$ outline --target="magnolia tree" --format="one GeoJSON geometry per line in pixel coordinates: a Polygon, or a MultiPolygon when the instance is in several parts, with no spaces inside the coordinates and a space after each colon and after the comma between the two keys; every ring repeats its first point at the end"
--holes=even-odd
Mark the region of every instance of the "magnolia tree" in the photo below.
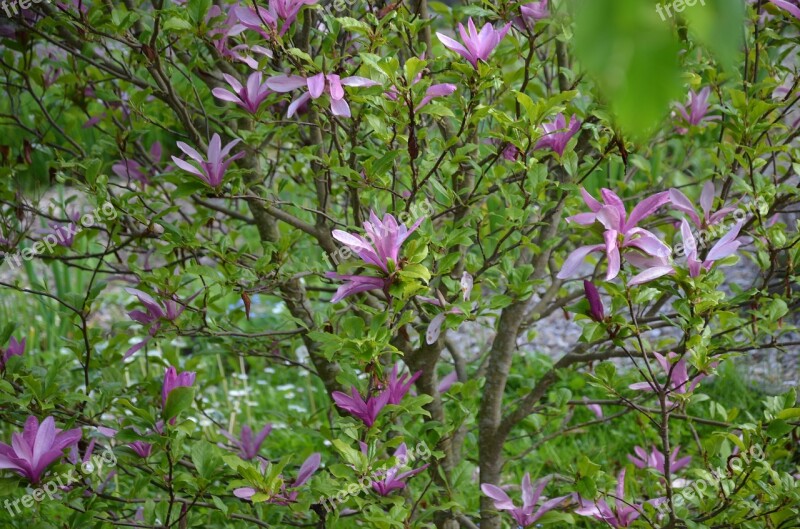
{"type": "Polygon", "coordinates": [[[799,409],[795,392],[769,396],[726,383],[734,367],[765,349],[797,355],[795,269],[798,265],[798,38],[800,7],[792,0],[679,0],[664,5],[642,0],[440,3],[423,0],[330,2],[325,0],[74,0],[67,2],[4,0],[0,65],[6,96],[0,102],[3,321],[0,330],[0,519],[3,527],[172,527],[467,528],[535,527],[800,528],[799,409]],[[561,318],[579,332],[556,351],[542,352],[535,336],[561,318]]]}

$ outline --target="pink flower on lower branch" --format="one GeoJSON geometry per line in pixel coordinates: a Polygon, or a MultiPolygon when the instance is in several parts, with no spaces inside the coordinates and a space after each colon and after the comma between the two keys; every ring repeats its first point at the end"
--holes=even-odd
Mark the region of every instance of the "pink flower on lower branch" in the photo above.
{"type": "MultiPolygon", "coordinates": [[[[322,456],[318,453],[312,453],[301,466],[295,480],[288,488],[281,475],[279,481],[281,486],[276,490],[258,490],[252,487],[244,487],[238,488],[233,491],[234,495],[239,498],[252,501],[257,494],[263,495],[263,499],[259,501],[266,501],[270,503],[284,506],[296,502],[299,492],[298,488],[302,486],[307,482],[320,466],[322,456]]],[[[261,470],[265,473],[269,465],[266,461],[262,461],[261,470]]]]}
{"type": "MultiPolygon", "coordinates": [[[[687,126],[699,126],[706,122],[719,120],[721,116],[715,115],[707,115],[709,107],[708,99],[710,94],[710,87],[704,87],[699,93],[691,90],[689,92],[687,105],[676,104],[676,108],[687,126]]],[[[679,133],[686,134],[690,131],[685,127],[681,126],[677,128],[679,133]]]]}
{"type": "Polygon", "coordinates": [[[715,195],[715,188],[713,182],[707,181],[704,185],[703,189],[701,193],[699,203],[702,209],[703,217],[701,218],[691,200],[683,193],[679,190],[673,188],[669,190],[670,201],[673,208],[686,213],[698,228],[707,228],[717,223],[729,213],[736,209],[732,207],[724,207],[712,213],[713,204],[715,195]]]}
{"type": "Polygon", "coordinates": [[[364,77],[353,76],[342,78],[338,75],[321,73],[308,78],[295,75],[282,75],[269,78],[266,83],[269,88],[276,92],[287,92],[305,87],[309,90],[293,101],[288,108],[287,117],[292,117],[300,106],[311,98],[315,100],[328,93],[330,100],[330,107],[333,115],[347,117],[351,116],[350,107],[344,98],[345,94],[343,86],[358,87],[368,87],[380,84],[364,77]]]}
{"type": "MultiPolygon", "coordinates": [[[[667,375],[667,380],[662,384],[649,380],[629,385],[630,389],[641,391],[656,392],[661,388],[666,387],[668,393],[686,394],[692,392],[700,382],[706,375],[701,373],[694,377],[691,381],[688,372],[688,365],[686,357],[683,357],[673,364],[670,362],[679,356],[675,352],[670,352],[666,357],[655,351],[653,355],[662,369],[667,375]]],[[[671,404],[670,400],[666,400],[666,404],[671,404]]]]}
{"type": "Polygon", "coordinates": [[[227,431],[223,430],[220,432],[239,450],[239,456],[245,460],[251,460],[257,457],[260,450],[261,446],[266,438],[270,433],[272,429],[272,425],[268,424],[255,435],[248,425],[242,426],[240,437],[237,438],[227,431]]]}
{"type": "Polygon", "coordinates": [[[714,265],[715,261],[723,259],[732,255],[736,252],[743,242],[737,238],[745,221],[741,221],[732,227],[707,253],[704,260],[700,261],[698,257],[698,245],[686,220],[682,218],[681,227],[681,234],[689,271],[691,277],[697,277],[704,268],[707,272],[714,265]]]}
{"type": "Polygon", "coordinates": [[[152,337],[156,335],[164,320],[173,322],[180,316],[187,306],[201,291],[197,292],[184,302],[177,301],[175,297],[170,298],[166,298],[159,302],[145,292],[131,288],[125,288],[126,292],[137,297],[140,303],[145,306],[145,311],[136,309],[128,313],[130,318],[144,326],[149,327],[148,332],[148,337],[131,347],[123,357],[128,358],[147,344],[152,337]]]}
{"type": "Polygon", "coordinates": [[[244,156],[245,152],[240,152],[226,159],[232,148],[242,140],[236,139],[222,147],[220,136],[215,133],[209,143],[206,160],[193,148],[183,142],[177,142],[177,147],[197,163],[198,167],[172,155],[173,162],[180,168],[196,176],[210,186],[215,188],[221,185],[228,167],[232,162],[244,156]]]}
{"type": "Polygon", "coordinates": [[[521,486],[523,503],[521,507],[517,507],[503,489],[491,484],[482,484],[481,489],[484,494],[493,500],[496,509],[508,511],[512,517],[520,527],[530,527],[547,512],[552,510],[570,496],[565,496],[554,498],[543,502],[538,509],[535,509],[544,489],[548,483],[550,478],[542,479],[534,489],[531,483],[530,476],[526,471],[521,486]]]}
{"type": "MultiPolygon", "coordinates": [[[[664,454],[653,446],[650,453],[646,452],[642,447],[637,446],[633,448],[636,456],[628,454],[627,457],[636,467],[641,469],[650,468],[656,469],[663,474],[665,473],[665,458],[664,454]]],[[[685,467],[691,462],[691,455],[677,460],[677,456],[681,446],[678,444],[670,455],[669,461],[670,463],[670,472],[676,472],[685,467]]]]}
{"type": "MultiPolygon", "coordinates": [[[[643,513],[643,504],[632,504],[624,500],[624,492],[625,470],[622,470],[618,476],[615,498],[613,507],[607,503],[603,498],[593,502],[577,496],[580,507],[574,511],[576,514],[591,517],[603,522],[609,526],[615,528],[623,528],[628,527],[643,513]]],[[[658,505],[666,501],[665,497],[646,501],[653,506],[658,505]]]]}
{"type": "MultiPolygon", "coordinates": [[[[408,467],[409,460],[406,443],[402,443],[397,449],[393,455],[398,463],[380,475],[381,479],[372,482],[371,485],[374,491],[382,496],[388,496],[392,491],[403,489],[406,485],[405,480],[414,476],[425,470],[429,465],[429,463],[415,469],[403,471],[403,469],[408,467]]],[[[366,455],[369,449],[365,443],[359,442],[362,453],[366,455]]]]}
{"type": "Polygon", "coordinates": [[[535,149],[541,149],[548,148],[562,156],[569,141],[580,130],[581,122],[573,113],[568,126],[563,113],[559,113],[554,121],[542,124],[543,133],[540,139],[536,142],[535,149]]]}
{"type": "Polygon", "coordinates": [[[338,391],[332,392],[332,397],[336,405],[361,420],[367,427],[371,427],[374,423],[381,410],[388,404],[390,395],[388,391],[379,392],[376,396],[370,396],[366,399],[362,398],[356,387],[351,387],[351,396],[338,391]]]}
{"type": "Polygon", "coordinates": [[[26,338],[24,338],[20,341],[17,341],[15,337],[12,336],[9,341],[7,348],[4,350],[0,349],[0,370],[4,369],[7,362],[13,356],[22,356],[24,352],[26,344],[26,338]]]}
{"type": "Polygon", "coordinates": [[[618,275],[621,267],[622,250],[627,260],[636,266],[646,268],[645,271],[633,277],[629,283],[633,285],[649,281],[667,274],[674,273],[674,268],[669,264],[670,248],[653,233],[636,225],[670,200],[668,191],[657,193],[639,202],[628,215],[623,202],[617,194],[608,189],[601,189],[604,204],[598,201],[582,188],[581,192],[584,200],[591,211],[567,218],[567,221],[589,226],[598,221],[604,228],[604,244],[582,246],[573,251],[566,259],[557,277],[563,280],[573,275],[586,257],[592,252],[605,252],[608,263],[606,280],[610,281],[618,275]]]}
{"type": "Polygon", "coordinates": [[[227,74],[223,74],[223,77],[233,90],[233,92],[223,88],[214,88],[211,93],[219,99],[234,103],[252,114],[256,114],[259,107],[271,92],[267,86],[266,82],[262,82],[262,76],[261,72],[255,72],[249,76],[245,85],[243,85],[235,78],[227,74]]]}
{"type": "Polygon", "coordinates": [[[0,442],[0,469],[8,469],[27,479],[34,485],[39,483],[44,472],[49,465],[62,458],[65,449],[77,443],[81,437],[81,429],[75,429],[63,431],[55,427],[55,420],[51,417],[47,417],[40,423],[36,417],[31,416],[26,420],[22,434],[13,432],[11,446],[0,442]]]}

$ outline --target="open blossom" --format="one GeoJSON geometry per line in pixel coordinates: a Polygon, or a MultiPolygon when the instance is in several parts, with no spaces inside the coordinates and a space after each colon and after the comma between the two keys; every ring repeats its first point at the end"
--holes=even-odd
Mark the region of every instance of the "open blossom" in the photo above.
{"type": "MultiPolygon", "coordinates": [[[[650,468],[656,469],[663,474],[665,473],[665,458],[664,454],[653,446],[650,453],[646,452],[642,447],[637,446],[633,448],[636,456],[628,454],[627,457],[636,467],[641,469],[650,468]]],[[[670,455],[669,461],[670,465],[670,472],[675,472],[687,466],[691,461],[691,455],[677,460],[677,457],[680,447],[678,444],[670,455]]]]}
{"type": "Polygon", "coordinates": [[[523,503],[521,507],[517,507],[503,489],[494,485],[485,483],[481,485],[482,492],[494,501],[495,509],[508,511],[519,527],[528,527],[532,525],[547,512],[552,510],[564,501],[568,496],[559,497],[544,501],[536,510],[536,504],[538,503],[544,489],[548,483],[550,478],[540,481],[534,490],[531,482],[529,473],[525,472],[521,486],[523,503]]]}
{"type": "Polygon", "coordinates": [[[674,209],[681,211],[687,214],[697,227],[702,228],[706,228],[715,224],[729,213],[735,210],[733,207],[724,207],[712,213],[715,191],[713,182],[707,181],[704,185],[700,198],[700,204],[703,216],[701,218],[691,200],[683,193],[679,190],[673,188],[669,190],[670,201],[674,209]]]}
{"type": "Polygon", "coordinates": [[[24,352],[26,344],[26,338],[24,338],[20,341],[17,341],[15,337],[11,337],[7,347],[5,350],[0,349],[0,369],[4,369],[5,365],[12,356],[22,356],[24,352]]]}
{"type": "MultiPolygon", "coordinates": [[[[709,107],[708,99],[710,94],[710,87],[704,87],[699,93],[692,90],[689,93],[687,105],[675,104],[678,111],[688,125],[698,126],[708,121],[720,120],[720,116],[714,115],[707,115],[709,107]]],[[[688,129],[684,127],[678,127],[678,131],[682,134],[688,133],[688,129]]]]}
{"type": "Polygon", "coordinates": [[[201,292],[199,291],[190,297],[186,302],[182,303],[170,298],[165,299],[161,302],[157,301],[147,293],[133,288],[125,288],[126,292],[135,296],[144,307],[145,311],[135,309],[127,314],[133,320],[145,326],[149,327],[149,336],[144,340],[131,347],[126,353],[124,358],[127,358],[146,345],[149,340],[154,336],[161,327],[163,320],[174,321],[180,316],[188,304],[201,292]]]}
{"type": "MultiPolygon", "coordinates": [[[[666,357],[657,352],[652,354],[668,378],[661,387],[665,387],[669,393],[685,394],[693,391],[705,375],[699,374],[690,382],[687,359],[683,356],[676,364],[671,364],[671,360],[678,356],[675,352],[670,352],[666,357]]],[[[632,384],[628,387],[634,390],[652,392],[657,392],[659,389],[656,384],[651,380],[632,384]]]]}
{"type": "MultiPolygon", "coordinates": [[[[624,500],[624,492],[625,470],[622,470],[618,475],[614,506],[613,507],[607,503],[604,499],[600,499],[595,502],[583,499],[578,495],[579,508],[575,510],[576,514],[591,517],[605,523],[608,526],[615,528],[622,528],[629,527],[642,513],[642,504],[634,504],[624,500]]],[[[655,506],[667,501],[663,498],[658,499],[650,500],[646,502],[655,506]]]]}
{"type": "Polygon", "coordinates": [[[388,394],[388,404],[396,405],[400,403],[415,381],[419,378],[422,373],[420,370],[412,376],[404,374],[398,378],[398,368],[396,364],[391,371],[387,385],[386,391],[388,394]]]}
{"type": "Polygon", "coordinates": [[[591,225],[598,221],[604,228],[604,244],[582,246],[573,251],[566,259],[557,277],[563,279],[570,277],[591,252],[605,252],[608,263],[606,280],[612,280],[619,274],[621,263],[621,250],[627,250],[625,258],[635,266],[647,269],[631,279],[630,284],[638,284],[674,272],[668,261],[671,251],[656,235],[645,229],[637,227],[638,223],[669,201],[668,191],[657,193],[639,202],[628,216],[622,199],[609,189],[601,189],[604,204],[598,201],[582,188],[581,192],[584,200],[591,212],[579,214],[568,218],[567,221],[583,225],[591,225]]]}
{"type": "Polygon", "coordinates": [[[685,219],[681,219],[681,234],[689,271],[691,277],[697,277],[700,273],[702,269],[710,270],[715,261],[723,259],[734,254],[743,242],[737,238],[745,221],[740,221],[731,228],[707,253],[704,260],[700,261],[698,257],[698,245],[689,225],[685,219]]]}
{"type": "Polygon", "coordinates": [[[140,457],[144,459],[150,456],[152,449],[152,444],[142,441],[135,441],[128,444],[129,447],[140,457]]]}
{"type": "Polygon", "coordinates": [[[374,423],[381,410],[387,405],[390,395],[389,391],[383,391],[374,396],[369,396],[366,400],[362,398],[356,387],[351,387],[351,396],[338,391],[332,392],[332,397],[336,405],[361,420],[367,427],[371,427],[374,423]]]}
{"type": "Polygon", "coordinates": [[[288,106],[287,117],[292,117],[300,106],[310,99],[318,99],[324,94],[328,94],[330,101],[330,106],[333,116],[351,117],[350,107],[344,98],[345,94],[343,86],[358,87],[368,87],[380,84],[364,77],[353,76],[342,78],[338,75],[321,73],[307,78],[295,75],[280,75],[269,78],[266,83],[269,88],[276,92],[287,92],[307,86],[308,91],[297,98],[288,106]]]}
{"type": "Polygon", "coordinates": [[[249,112],[253,114],[257,113],[259,107],[271,92],[267,87],[266,83],[262,81],[262,76],[261,72],[255,72],[250,75],[244,87],[236,78],[224,73],[223,77],[233,90],[232,92],[223,88],[214,88],[211,93],[217,98],[234,103],[249,112]]]}
{"type": "Polygon", "coordinates": [[[548,148],[562,156],[568,142],[580,129],[581,123],[573,113],[570,120],[568,127],[563,113],[559,113],[554,121],[542,124],[543,134],[534,147],[538,149],[548,148]]]}
{"type": "MultiPolygon", "coordinates": [[[[259,45],[251,45],[244,43],[229,47],[228,43],[229,39],[245,31],[249,27],[239,23],[237,10],[242,8],[229,9],[226,21],[216,24],[207,34],[212,40],[212,44],[222,57],[243,62],[253,69],[259,68],[258,62],[251,54],[256,53],[269,57],[273,56],[272,51],[259,45]]],[[[211,25],[212,20],[222,15],[222,7],[213,4],[208,11],[206,18],[206,24],[211,25]]]]}
{"type": "Polygon", "coordinates": [[[508,23],[499,30],[496,30],[490,23],[486,23],[479,33],[471,17],[468,19],[468,29],[464,28],[463,24],[458,24],[459,33],[463,42],[463,45],[457,41],[441,33],[437,32],[436,34],[441,43],[449,49],[459,54],[472,64],[477,69],[479,60],[486,61],[489,56],[505,36],[509,29],[511,23],[508,23]]]}
{"type": "Polygon", "coordinates": [[[34,485],[39,483],[44,472],[49,465],[62,458],[64,449],[76,444],[81,437],[81,429],[75,429],[63,431],[55,427],[54,417],[47,417],[40,423],[36,417],[30,416],[26,421],[22,433],[12,433],[12,441],[11,446],[0,442],[0,469],[8,469],[27,479],[34,485]]]}
{"type": "Polygon", "coordinates": [[[538,1],[520,5],[520,16],[514,19],[514,25],[523,31],[533,29],[536,22],[546,18],[550,15],[549,11],[548,0],[540,0],[538,1]]]}
{"type": "Polygon", "coordinates": [[[244,425],[241,430],[240,437],[238,439],[228,432],[223,429],[221,433],[238,449],[240,457],[245,460],[251,460],[258,456],[261,446],[266,438],[270,433],[272,429],[272,424],[267,424],[255,436],[249,425],[244,425]]]}
{"type": "MultiPolygon", "coordinates": [[[[251,487],[243,487],[235,489],[233,492],[236,497],[243,499],[250,500],[256,493],[261,492],[269,495],[268,502],[279,505],[288,505],[295,502],[299,494],[298,488],[305,484],[316,471],[319,467],[321,462],[321,455],[318,453],[312,453],[301,466],[294,482],[288,488],[282,479],[279,491],[259,491],[251,487]]],[[[267,470],[267,461],[262,461],[262,472],[267,470]]]]}
{"type": "MultiPolygon", "coordinates": [[[[381,496],[387,496],[393,491],[405,488],[405,480],[421,472],[427,468],[429,463],[415,469],[403,471],[409,461],[406,444],[402,443],[392,456],[397,460],[397,464],[384,472],[380,474],[380,479],[371,483],[372,489],[381,496]]],[[[368,448],[365,443],[359,442],[362,453],[367,454],[368,448]]]]}
{"type": "Polygon", "coordinates": [[[206,160],[193,148],[183,142],[177,142],[177,147],[197,163],[199,167],[194,166],[186,161],[174,156],[172,158],[175,164],[182,169],[196,176],[213,188],[221,185],[228,166],[234,161],[244,156],[245,152],[240,152],[226,159],[232,148],[242,140],[237,139],[233,140],[224,147],[221,146],[221,138],[216,132],[209,143],[206,160]]]}
{"type": "Polygon", "coordinates": [[[391,282],[390,277],[396,269],[399,259],[399,251],[403,243],[418,227],[425,218],[420,218],[409,228],[402,224],[391,214],[385,214],[382,220],[374,212],[370,212],[370,221],[364,222],[364,227],[367,237],[352,234],[339,230],[332,230],[333,238],[344,244],[364,261],[368,265],[376,269],[383,277],[352,275],[341,275],[334,272],[328,272],[325,277],[347,281],[337,291],[330,302],[336,302],[356,293],[377,289],[387,290],[391,282]]]}
{"type": "Polygon", "coordinates": [[[304,5],[311,5],[315,4],[317,0],[269,0],[268,7],[259,7],[257,13],[253,8],[239,7],[233,8],[240,22],[250,29],[260,30],[262,25],[265,23],[278,32],[281,37],[286,33],[293,23],[304,5]],[[279,21],[283,21],[282,22],[279,29],[279,21]]]}

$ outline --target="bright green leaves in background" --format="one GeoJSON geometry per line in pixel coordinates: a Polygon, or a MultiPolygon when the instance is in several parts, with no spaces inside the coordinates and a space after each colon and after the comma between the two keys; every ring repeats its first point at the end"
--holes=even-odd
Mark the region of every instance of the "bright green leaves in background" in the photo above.
{"type": "Polygon", "coordinates": [[[731,67],[740,49],[744,19],[744,6],[741,0],[698,0],[690,8],[679,0],[682,7],[677,20],[673,2],[660,3],[663,20],[652,0],[573,0],[572,5],[575,16],[574,50],[582,65],[595,81],[617,119],[617,123],[625,133],[641,139],[645,138],[668,113],[672,102],[684,99],[685,93],[679,59],[681,44],[674,24],[689,23],[689,35],[710,49],[723,67],[731,67]],[[665,5],[669,6],[672,17],[667,16],[665,5]]]}

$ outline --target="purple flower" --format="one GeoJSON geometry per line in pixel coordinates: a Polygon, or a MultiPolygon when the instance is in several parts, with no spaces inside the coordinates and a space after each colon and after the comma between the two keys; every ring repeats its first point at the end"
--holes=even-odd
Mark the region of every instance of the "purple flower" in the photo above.
{"type": "Polygon", "coordinates": [[[541,496],[544,489],[548,483],[550,478],[546,478],[538,483],[535,491],[531,483],[530,476],[526,471],[521,484],[523,504],[521,507],[517,507],[503,489],[494,485],[485,483],[481,485],[482,492],[494,501],[495,509],[508,511],[519,527],[527,527],[532,525],[547,512],[552,510],[565,500],[568,496],[557,497],[543,502],[539,508],[534,511],[535,507],[541,496]]]}
{"type": "Polygon", "coordinates": [[[185,309],[187,304],[191,302],[200,292],[199,291],[193,295],[184,303],[180,303],[174,299],[165,299],[162,303],[158,302],[148,294],[139,290],[131,288],[125,288],[126,292],[137,297],[139,301],[146,307],[144,312],[137,309],[129,312],[128,314],[131,319],[143,325],[149,327],[149,336],[144,340],[131,347],[126,353],[124,359],[129,357],[143,347],[157,332],[161,328],[162,320],[173,321],[177,319],[185,309]]]}
{"type": "Polygon", "coordinates": [[[543,134],[534,147],[538,149],[548,148],[562,156],[568,142],[580,129],[581,123],[574,114],[571,116],[569,125],[568,127],[563,113],[559,113],[553,122],[542,124],[543,134]]]}
{"type": "Polygon", "coordinates": [[[626,259],[635,266],[648,269],[630,279],[630,285],[639,284],[675,272],[668,260],[670,249],[650,231],[637,227],[638,223],[669,201],[669,193],[665,191],[653,195],[639,202],[628,216],[622,200],[612,190],[601,189],[604,205],[594,198],[582,187],[581,192],[585,202],[591,211],[567,218],[567,221],[583,225],[591,225],[598,222],[604,226],[604,244],[582,246],[573,251],[566,259],[557,277],[563,279],[570,277],[591,252],[605,252],[608,260],[607,281],[614,279],[620,271],[621,250],[633,250],[626,254],[626,259]]]}
{"type": "Polygon", "coordinates": [[[255,10],[241,7],[235,7],[236,14],[240,21],[247,27],[261,32],[261,26],[265,23],[275,30],[278,30],[278,20],[283,21],[280,28],[279,35],[283,36],[288,30],[304,5],[311,5],[315,4],[317,0],[269,0],[268,8],[260,7],[257,14],[255,10]]]}
{"type": "Polygon", "coordinates": [[[457,371],[453,370],[439,381],[438,389],[439,393],[444,393],[448,391],[458,380],[458,376],[457,371]]]}
{"type": "Polygon", "coordinates": [[[706,228],[715,224],[736,208],[730,207],[725,207],[714,213],[711,213],[715,195],[715,190],[713,182],[707,181],[704,185],[700,198],[700,204],[703,214],[702,220],[691,200],[679,190],[673,188],[669,190],[670,201],[673,208],[686,213],[699,228],[706,228]]]}
{"type": "Polygon", "coordinates": [[[240,457],[245,460],[251,460],[258,456],[261,446],[266,438],[270,433],[272,429],[272,425],[268,423],[255,437],[249,425],[244,425],[241,430],[240,439],[238,439],[228,432],[223,429],[221,433],[238,449],[240,457]]]}
{"type": "Polygon", "coordinates": [[[532,28],[536,21],[549,17],[548,0],[541,0],[539,1],[533,2],[526,4],[520,6],[521,17],[526,25],[527,26],[532,28]]]}
{"type": "MultiPolygon", "coordinates": [[[[688,374],[687,359],[683,357],[673,365],[670,361],[678,356],[675,352],[670,352],[666,357],[657,352],[652,353],[668,378],[663,386],[671,393],[685,394],[694,390],[699,383],[706,376],[702,374],[697,375],[691,382],[688,374]]],[[[654,381],[646,380],[648,381],[631,384],[628,388],[639,391],[656,392],[660,389],[654,381]]],[[[669,399],[665,403],[670,404],[669,399]]]]}
{"type": "MultiPolygon", "coordinates": [[[[637,446],[633,448],[636,456],[628,454],[627,457],[636,467],[641,469],[650,468],[656,469],[663,474],[665,473],[665,457],[663,453],[658,450],[653,445],[651,453],[647,453],[643,448],[637,446]]],[[[677,457],[681,445],[675,447],[669,459],[670,465],[670,472],[676,472],[689,464],[692,458],[689,456],[679,459],[677,457]]]]}
{"type": "MultiPolygon", "coordinates": [[[[196,373],[188,371],[179,374],[174,366],[170,366],[165,373],[162,389],[162,407],[166,407],[169,394],[175,389],[179,387],[192,387],[196,378],[196,373]]],[[[174,419],[172,419],[171,424],[174,424],[174,419]]]]}
{"type": "MultiPolygon", "coordinates": [[[[121,178],[126,178],[135,180],[141,183],[143,187],[150,184],[148,177],[144,170],[144,168],[138,161],[131,159],[125,159],[119,161],[112,166],[112,171],[121,178]]],[[[160,162],[162,154],[162,145],[157,141],[151,145],[149,162],[156,165],[160,162]]]]}
{"type": "Polygon", "coordinates": [[[796,18],[796,19],[800,20],[800,7],[787,0],[770,0],[770,2],[779,8],[786,11],[796,18]]]}
{"type": "Polygon", "coordinates": [[[292,117],[300,106],[310,99],[317,99],[325,93],[329,95],[332,115],[347,117],[351,116],[350,107],[344,98],[345,94],[343,86],[358,87],[367,87],[380,84],[364,77],[353,76],[342,78],[338,75],[321,73],[308,78],[294,75],[282,75],[269,78],[266,83],[269,88],[276,92],[287,92],[307,86],[308,91],[293,101],[288,108],[287,117],[292,117]]]}
{"type": "Polygon", "coordinates": [[[4,369],[9,359],[13,356],[22,356],[24,352],[26,344],[26,338],[24,338],[20,341],[17,341],[15,337],[12,336],[9,341],[8,346],[4,352],[1,348],[0,351],[0,369],[4,369]]]}
{"type": "MultiPolygon", "coordinates": [[[[604,499],[600,499],[595,502],[588,501],[578,496],[579,508],[575,510],[575,513],[580,515],[594,518],[606,524],[611,527],[618,528],[629,527],[642,513],[642,504],[632,504],[624,501],[624,492],[625,470],[622,470],[618,476],[615,498],[615,503],[613,509],[604,499]]],[[[654,505],[658,505],[667,500],[663,498],[646,501],[654,505]]]]}
{"type": "Polygon", "coordinates": [[[715,261],[728,257],[736,252],[743,242],[737,238],[745,221],[741,221],[736,224],[708,251],[705,258],[702,262],[698,260],[698,245],[686,220],[682,218],[681,225],[681,234],[685,253],[687,257],[687,262],[691,278],[700,275],[701,269],[710,270],[715,261]]]}
{"type": "Polygon", "coordinates": [[[356,387],[352,387],[350,396],[344,393],[338,391],[332,392],[332,398],[338,407],[350,413],[362,421],[367,427],[371,427],[379,414],[389,401],[390,391],[382,391],[375,396],[371,396],[364,400],[361,396],[356,387]]]}
{"type": "Polygon", "coordinates": [[[421,376],[422,372],[419,371],[409,378],[409,374],[404,374],[398,378],[398,368],[395,364],[390,374],[386,391],[389,394],[388,399],[388,404],[396,405],[400,403],[415,381],[421,376]]]}
{"type": "Polygon", "coordinates": [[[510,27],[511,23],[508,23],[499,30],[496,30],[490,23],[486,23],[479,33],[476,28],[471,16],[468,21],[468,27],[467,31],[461,23],[458,24],[459,33],[464,44],[463,45],[457,41],[441,33],[437,32],[436,34],[441,43],[449,49],[459,54],[472,64],[475,69],[477,69],[479,60],[486,61],[491,53],[505,36],[510,27]]]}
{"type": "MultiPolygon", "coordinates": [[[[281,480],[280,491],[259,491],[252,487],[244,487],[238,488],[233,491],[234,495],[239,498],[249,500],[258,492],[269,495],[268,502],[279,505],[287,505],[295,502],[299,494],[298,488],[305,484],[316,471],[319,467],[321,462],[321,457],[319,453],[314,453],[306,459],[306,460],[299,469],[297,477],[291,486],[287,489],[285,482],[281,480]]],[[[267,466],[265,461],[262,461],[262,472],[266,470],[267,466]]]]}
{"type": "MultiPolygon", "coordinates": [[[[387,496],[393,491],[405,488],[405,480],[421,472],[427,468],[430,464],[426,464],[418,468],[401,472],[407,465],[409,461],[406,444],[402,443],[397,449],[393,455],[397,462],[397,464],[381,474],[381,479],[377,481],[373,481],[371,485],[375,492],[382,496],[387,496]]],[[[360,443],[362,453],[367,454],[367,447],[365,443],[360,443]]]]}
{"type": "Polygon", "coordinates": [[[603,304],[596,286],[591,281],[583,280],[585,295],[589,304],[589,314],[592,319],[597,322],[602,322],[605,318],[603,304]]]}
{"type": "Polygon", "coordinates": [[[364,261],[369,266],[384,274],[384,278],[356,275],[342,275],[332,272],[327,272],[326,277],[333,279],[345,280],[347,282],[340,287],[330,302],[336,302],[356,293],[377,289],[386,290],[391,283],[391,276],[396,270],[396,266],[399,260],[399,251],[403,243],[418,227],[425,218],[420,218],[409,229],[403,224],[398,223],[396,218],[390,214],[386,214],[382,220],[370,211],[370,221],[364,222],[364,227],[367,237],[352,234],[339,230],[332,230],[333,238],[344,244],[364,261]]]}
{"type": "Polygon", "coordinates": [[[595,415],[597,419],[602,419],[604,416],[602,408],[599,404],[592,404],[587,401],[590,400],[586,397],[584,397],[583,400],[586,404],[587,409],[588,409],[595,415]]]}
{"type": "Polygon", "coordinates": [[[197,176],[210,186],[215,188],[221,185],[226,171],[231,162],[244,156],[245,152],[240,152],[225,160],[225,158],[233,147],[242,140],[237,139],[233,140],[224,147],[221,147],[221,139],[215,132],[209,144],[207,154],[208,160],[203,159],[201,155],[193,148],[183,142],[177,142],[177,147],[196,162],[199,164],[199,168],[185,161],[174,156],[172,158],[176,165],[182,169],[197,176]]]}
{"type": "Polygon", "coordinates": [[[268,96],[271,92],[267,87],[266,82],[262,83],[262,76],[261,72],[255,72],[250,75],[245,86],[244,86],[235,78],[227,74],[223,74],[224,78],[234,91],[232,92],[222,88],[214,88],[211,93],[216,97],[225,101],[233,102],[250,113],[256,114],[260,105],[268,96]]]}
{"type": "Polygon", "coordinates": [[[150,456],[152,449],[152,444],[142,441],[135,441],[128,444],[129,447],[140,457],[144,459],[150,456]]]}
{"type": "Polygon", "coordinates": [[[78,442],[81,437],[81,429],[75,429],[63,431],[55,427],[55,420],[51,417],[46,417],[40,425],[36,417],[31,416],[26,420],[22,434],[13,432],[11,446],[0,442],[0,469],[9,469],[26,478],[34,485],[38,484],[45,470],[48,466],[62,457],[64,449],[78,442]]]}
{"type": "MultiPolygon", "coordinates": [[[[708,98],[710,94],[710,87],[705,87],[698,93],[690,89],[687,106],[676,104],[676,108],[688,125],[698,126],[705,122],[710,121],[719,120],[720,116],[714,115],[706,116],[709,108],[708,98]]],[[[679,133],[684,134],[688,134],[688,129],[684,127],[677,127],[679,133]]]]}

